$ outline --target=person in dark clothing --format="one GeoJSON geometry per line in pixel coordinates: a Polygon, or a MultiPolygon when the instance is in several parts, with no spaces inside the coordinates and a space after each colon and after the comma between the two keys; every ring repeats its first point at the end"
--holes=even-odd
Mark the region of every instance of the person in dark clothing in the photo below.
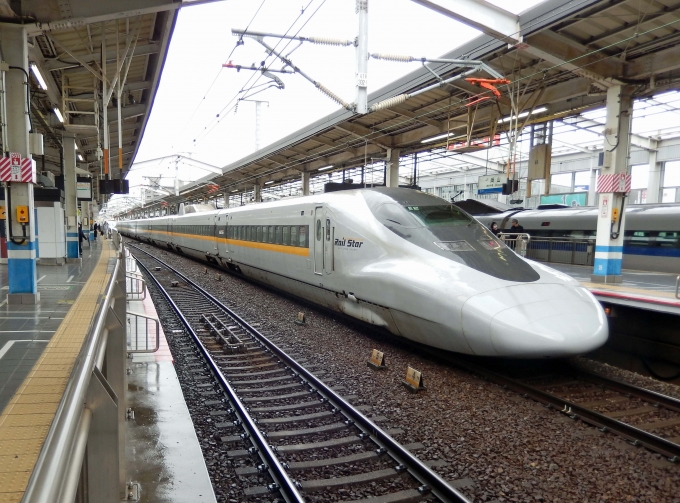
{"type": "Polygon", "coordinates": [[[79,248],[79,252],[82,256],[82,242],[84,238],[84,234],[82,228],[82,224],[78,224],[78,236],[79,248]]]}
{"type": "Polygon", "coordinates": [[[505,232],[509,233],[516,234],[524,233],[524,228],[519,223],[517,219],[512,219],[512,224],[510,228],[505,232]]]}
{"type": "Polygon", "coordinates": [[[95,243],[97,239],[98,228],[98,224],[96,223],[94,223],[93,228],[93,236],[95,243]]]}
{"type": "Polygon", "coordinates": [[[500,233],[501,232],[496,222],[492,222],[490,226],[490,229],[492,233],[496,236],[498,236],[500,233]]]}

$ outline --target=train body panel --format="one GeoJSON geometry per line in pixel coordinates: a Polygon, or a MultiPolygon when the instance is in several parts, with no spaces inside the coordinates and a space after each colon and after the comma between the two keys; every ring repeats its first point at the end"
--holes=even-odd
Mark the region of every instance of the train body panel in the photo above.
{"type": "Polygon", "coordinates": [[[600,306],[576,281],[545,266],[524,260],[502,244],[482,225],[442,199],[406,189],[369,189],[325,194],[217,211],[118,223],[122,233],[236,271],[255,280],[419,342],[439,348],[469,354],[522,357],[560,357],[583,353],[602,345],[607,337],[607,323],[600,306]],[[578,336],[570,338],[567,332],[572,324],[578,336]],[[551,318],[562,326],[550,330],[551,318]],[[581,324],[572,322],[581,316],[581,324]]]}

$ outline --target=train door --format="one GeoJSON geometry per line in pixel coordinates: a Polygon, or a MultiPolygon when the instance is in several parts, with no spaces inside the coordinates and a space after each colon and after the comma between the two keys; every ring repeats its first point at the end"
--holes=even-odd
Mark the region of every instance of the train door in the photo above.
{"type": "Polygon", "coordinates": [[[219,255],[219,250],[218,246],[221,237],[224,232],[224,228],[220,225],[221,221],[221,216],[216,214],[213,218],[213,250],[214,254],[219,255]]]}
{"type": "Polygon", "coordinates": [[[335,228],[334,219],[331,213],[327,209],[323,211],[324,219],[324,270],[327,275],[332,273],[334,269],[334,240],[335,228]]]}
{"type": "Polygon", "coordinates": [[[314,274],[323,275],[324,265],[324,253],[325,231],[325,217],[322,205],[315,208],[315,215],[313,236],[314,242],[314,274]]]}

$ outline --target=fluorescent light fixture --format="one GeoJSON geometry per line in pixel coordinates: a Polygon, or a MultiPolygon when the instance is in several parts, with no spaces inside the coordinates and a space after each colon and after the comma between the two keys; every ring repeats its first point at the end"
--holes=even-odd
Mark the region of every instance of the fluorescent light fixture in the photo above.
{"type": "Polygon", "coordinates": [[[78,154],[77,156],[80,161],[84,161],[84,160],[81,154],[78,154]]]}
{"type": "Polygon", "coordinates": [[[232,190],[231,193],[235,193],[238,192],[238,189],[234,190],[232,190]]]}
{"type": "Polygon", "coordinates": [[[443,134],[433,137],[422,140],[421,143],[426,143],[435,141],[446,138],[453,135],[452,133],[445,133],[447,134],[443,134]]]}
{"type": "Polygon", "coordinates": [[[269,181],[265,182],[265,185],[268,185],[274,183],[273,179],[272,181],[269,181]]]}
{"type": "MultiPolygon", "coordinates": [[[[539,107],[532,111],[530,115],[538,114],[547,111],[547,107],[539,107]]],[[[498,123],[504,123],[509,121],[515,118],[515,116],[509,116],[498,120],[498,123]]],[[[519,118],[523,118],[529,115],[529,111],[526,111],[521,113],[516,117],[519,118]]]]}
{"type": "Polygon", "coordinates": [[[53,110],[59,121],[62,123],[64,122],[63,117],[60,111],[56,106],[53,110]]]}
{"type": "Polygon", "coordinates": [[[47,90],[47,84],[42,75],[39,69],[35,63],[31,63],[30,68],[40,86],[43,90],[47,90]]]}
{"type": "Polygon", "coordinates": [[[330,165],[326,166],[318,168],[318,171],[322,171],[330,169],[334,167],[333,165],[330,165]]]}

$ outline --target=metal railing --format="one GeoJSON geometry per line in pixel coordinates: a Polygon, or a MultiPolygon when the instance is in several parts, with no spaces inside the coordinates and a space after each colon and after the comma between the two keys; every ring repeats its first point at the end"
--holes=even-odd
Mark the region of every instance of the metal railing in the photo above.
{"type": "Polygon", "coordinates": [[[528,246],[531,240],[531,236],[525,233],[517,234],[512,234],[500,233],[499,237],[506,245],[512,249],[518,254],[524,257],[526,256],[528,246]]]}
{"type": "Polygon", "coordinates": [[[126,298],[128,301],[133,300],[145,300],[147,291],[146,283],[141,275],[135,274],[126,274],[126,298]]]}
{"type": "Polygon", "coordinates": [[[595,238],[542,237],[537,237],[526,234],[500,234],[499,238],[509,247],[514,250],[520,255],[529,259],[544,262],[591,266],[594,265],[595,238]]]}
{"type": "Polygon", "coordinates": [[[160,342],[160,323],[157,318],[138,313],[127,311],[127,331],[128,335],[127,342],[127,354],[140,353],[153,353],[159,350],[160,342]],[[151,335],[151,340],[155,341],[152,346],[149,345],[151,335]]]}
{"type": "Polygon", "coordinates": [[[80,351],[24,494],[23,503],[73,502],[78,491],[84,501],[119,501],[120,495],[125,493],[125,448],[124,437],[126,375],[125,350],[125,263],[119,237],[112,242],[117,243],[118,259],[106,291],[80,351]],[[87,463],[87,470],[83,469],[83,462],[87,463]]]}
{"type": "Polygon", "coordinates": [[[676,279],[675,290],[675,297],[678,299],[680,299],[680,275],[678,275],[676,279]]]}

